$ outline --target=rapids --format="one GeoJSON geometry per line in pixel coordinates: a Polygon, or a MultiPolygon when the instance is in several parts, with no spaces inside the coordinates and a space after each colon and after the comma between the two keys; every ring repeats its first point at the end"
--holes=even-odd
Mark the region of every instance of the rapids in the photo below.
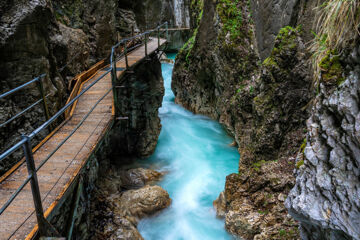
{"type": "MultiPolygon", "coordinates": [[[[165,93],[162,106],[159,112],[162,124],[162,128],[157,147],[154,154],[149,159],[143,160],[141,164],[167,173],[161,182],[157,183],[169,192],[172,202],[169,208],[150,218],[146,218],[139,223],[138,229],[145,240],[158,240],[163,239],[176,240],[233,239],[224,229],[224,220],[217,219],[212,203],[224,188],[226,175],[237,171],[239,156],[236,148],[228,146],[233,141],[226,133],[220,124],[206,117],[194,114],[174,103],[174,95],[171,89],[171,81],[173,65],[162,63],[162,69],[165,86],[165,93]]],[[[167,55],[174,59],[175,55],[167,55]]]]}

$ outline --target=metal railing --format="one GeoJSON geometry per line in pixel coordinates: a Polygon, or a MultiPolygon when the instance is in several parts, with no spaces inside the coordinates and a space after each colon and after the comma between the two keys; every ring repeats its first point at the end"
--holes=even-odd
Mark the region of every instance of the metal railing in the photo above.
{"type": "MultiPolygon", "coordinates": [[[[123,39],[113,46],[111,50],[110,61],[110,65],[112,70],[111,73],[112,85],[115,86],[117,77],[117,70],[116,63],[121,57],[125,57],[125,70],[129,72],[129,66],[128,53],[132,51],[142,45],[144,45],[145,49],[145,56],[148,60],[148,44],[151,34],[155,33],[157,38],[158,48],[160,48],[161,35],[165,33],[165,37],[168,41],[169,37],[168,32],[168,22],[165,22],[154,29],[146,31],[138,35],[123,39]],[[141,42],[133,46],[128,48],[128,43],[135,40],[139,40],[141,42]],[[117,56],[117,49],[120,48],[120,51],[117,56]],[[162,27],[165,27],[165,29],[161,30],[162,27]]],[[[117,93],[115,87],[113,90],[113,95],[114,99],[117,99],[117,93]]],[[[115,100],[115,114],[117,110],[116,104],[115,100]]]]}
{"type": "Polygon", "coordinates": [[[49,95],[45,96],[45,92],[42,80],[46,77],[46,74],[43,74],[38,77],[37,77],[32,80],[25,83],[24,84],[9,91],[0,95],[0,99],[2,99],[15,93],[34,83],[37,83],[39,92],[40,92],[41,97],[42,98],[37,101],[14,116],[4,122],[0,124],[0,128],[5,126],[16,119],[24,114],[42,102],[43,104],[44,112],[46,120],[49,120],[50,116],[46,99],[49,95]]]}
{"type": "Polygon", "coordinates": [[[56,113],[51,118],[48,110],[42,82],[41,81],[46,75],[44,74],[12,90],[0,95],[0,99],[10,95],[37,81],[42,98],[42,99],[33,104],[20,113],[10,119],[15,119],[41,102],[43,102],[47,121],[40,126],[28,135],[23,135],[21,140],[8,149],[0,155],[0,161],[2,161],[16,151],[22,147],[24,152],[28,173],[28,175],[24,181],[0,209],[0,215],[6,210],[29,182],[30,182],[39,232],[41,236],[60,236],[56,229],[46,220],[44,214],[41,196],[38,182],[37,173],[44,165],[58,150],[76,131],[85,121],[104,98],[113,90],[113,96],[116,100],[116,90],[115,92],[117,75],[116,63],[119,58],[125,56],[126,66],[126,70],[129,70],[128,60],[127,57],[128,53],[142,45],[145,44],[145,52],[147,57],[147,45],[150,34],[156,33],[158,38],[158,47],[160,47],[160,35],[166,31],[166,37],[168,37],[168,24],[164,23],[155,29],[143,33],[126,39],[124,39],[112,47],[110,59],[110,68],[83,90],[56,113]],[[47,128],[52,124],[84,94],[110,72],[112,76],[112,86],[93,106],[89,111],[62,142],[37,166],[35,164],[32,148],[31,140],[35,137],[42,131],[47,128]],[[144,41],[128,49],[127,43],[132,40],[141,38],[144,37],[144,41]],[[116,57],[116,48],[124,44],[123,53],[116,57]],[[166,26],[166,30],[162,32],[160,30],[162,26],[166,26]]]}

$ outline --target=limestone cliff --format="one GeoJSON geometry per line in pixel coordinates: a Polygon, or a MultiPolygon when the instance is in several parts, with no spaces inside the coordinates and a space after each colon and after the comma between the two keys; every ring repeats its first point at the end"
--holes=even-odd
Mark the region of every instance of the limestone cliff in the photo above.
{"type": "Polygon", "coordinates": [[[305,40],[310,34],[309,28],[297,26],[311,20],[302,18],[313,13],[305,6],[312,4],[299,1],[267,1],[264,9],[255,1],[230,1],[222,0],[217,2],[204,0],[201,19],[193,37],[178,55],[174,71],[172,86],[176,96],[176,101],[192,111],[210,116],[222,123],[234,137],[241,154],[238,174],[230,175],[227,179],[225,191],[215,204],[226,220],[226,228],[232,233],[247,239],[296,239],[298,235],[296,222],[288,216],[283,202],[295,181],[291,171],[295,165],[295,158],[305,136],[305,121],[310,114],[307,107],[313,95],[311,89],[312,75],[308,60],[310,56],[306,49],[305,40]],[[272,28],[264,28],[264,21],[272,28]],[[278,21],[278,14],[282,20],[278,21]]]}
{"type": "Polygon", "coordinates": [[[314,100],[311,115],[307,122],[307,136],[303,151],[299,153],[297,160],[298,167],[295,171],[296,179],[296,184],[287,198],[286,205],[292,215],[301,223],[300,232],[303,239],[329,239],[333,240],[344,239],[360,239],[360,204],[359,200],[360,188],[359,180],[360,152],[360,115],[359,111],[360,67],[360,53],[359,42],[348,51],[344,51],[340,59],[336,56],[332,57],[331,68],[338,64],[342,72],[338,73],[331,71],[331,75],[335,78],[335,82],[324,81],[330,76],[325,73],[326,69],[322,69],[323,73],[318,94],[314,100]]]}
{"type": "MultiPolygon", "coordinates": [[[[359,239],[359,206],[358,202],[359,188],[359,157],[358,101],[359,55],[358,44],[352,44],[352,50],[342,51],[341,57],[331,51],[320,62],[321,84],[318,90],[314,87],[313,70],[310,64],[312,55],[308,47],[317,18],[318,1],[238,1],[204,1],[199,23],[194,30],[194,35],[178,55],[173,77],[173,87],[176,97],[176,101],[192,111],[210,116],[223,124],[234,137],[241,154],[238,174],[228,175],[225,190],[214,203],[219,216],[225,217],[225,226],[232,233],[247,239],[349,239],[359,239]],[[290,213],[300,224],[300,235],[297,229],[297,223],[287,214],[290,213]],[[283,203],[289,193],[286,203],[287,211],[283,203]]],[[[357,29],[351,29],[355,34],[357,29]]]]}

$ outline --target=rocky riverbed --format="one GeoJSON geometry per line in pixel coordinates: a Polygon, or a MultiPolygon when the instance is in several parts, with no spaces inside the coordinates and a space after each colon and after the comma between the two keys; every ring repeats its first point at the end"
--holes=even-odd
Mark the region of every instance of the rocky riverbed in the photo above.
{"type": "Polygon", "coordinates": [[[172,203],[168,193],[162,188],[155,185],[151,185],[154,181],[159,180],[163,174],[153,170],[140,168],[125,170],[121,169],[115,170],[118,167],[110,168],[108,172],[98,180],[96,190],[95,190],[90,209],[92,213],[90,221],[91,228],[87,239],[143,239],[137,229],[137,225],[140,219],[154,214],[167,207],[172,203]]]}

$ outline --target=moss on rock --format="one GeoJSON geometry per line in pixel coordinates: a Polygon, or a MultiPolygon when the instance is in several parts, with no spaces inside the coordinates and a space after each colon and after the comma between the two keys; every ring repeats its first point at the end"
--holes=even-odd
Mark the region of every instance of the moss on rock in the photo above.
{"type": "Polygon", "coordinates": [[[333,85],[335,84],[340,85],[345,79],[343,75],[344,71],[340,61],[340,58],[336,51],[328,51],[325,57],[320,61],[319,65],[321,72],[321,76],[322,82],[326,84],[327,85],[333,85]]]}

